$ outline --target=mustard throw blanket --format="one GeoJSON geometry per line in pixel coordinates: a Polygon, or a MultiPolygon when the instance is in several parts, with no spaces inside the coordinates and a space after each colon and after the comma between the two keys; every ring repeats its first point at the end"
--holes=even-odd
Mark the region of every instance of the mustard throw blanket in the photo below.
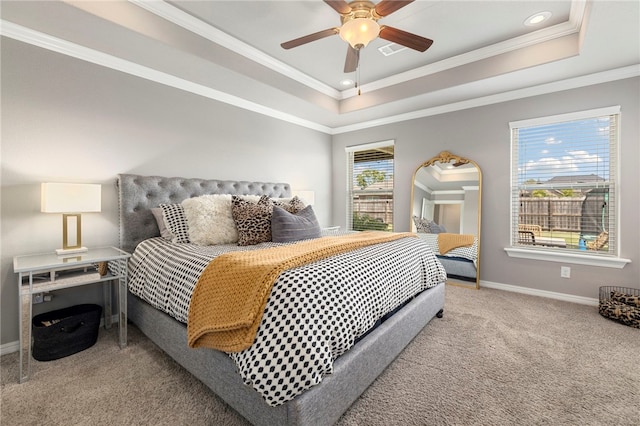
{"type": "Polygon", "coordinates": [[[300,242],[296,244],[243,252],[232,252],[221,255],[212,260],[203,272],[195,287],[190,303],[188,317],[188,343],[190,347],[207,347],[229,352],[241,351],[251,346],[254,340],[274,282],[282,272],[314,261],[369,245],[386,242],[406,237],[416,237],[411,233],[391,233],[379,231],[368,231],[340,236],[326,237],[300,242]]]}
{"type": "Polygon", "coordinates": [[[451,250],[455,248],[469,246],[473,245],[474,241],[474,235],[468,234],[439,233],[438,236],[438,247],[440,254],[444,254],[451,250]]]}

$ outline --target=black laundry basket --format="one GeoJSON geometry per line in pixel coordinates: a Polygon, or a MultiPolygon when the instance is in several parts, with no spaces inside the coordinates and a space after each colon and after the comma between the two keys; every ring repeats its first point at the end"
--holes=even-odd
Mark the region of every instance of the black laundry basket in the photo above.
{"type": "Polygon", "coordinates": [[[102,308],[99,304],[82,304],[37,315],[32,319],[32,332],[33,338],[32,357],[40,361],[50,361],[68,356],[86,349],[94,345],[97,340],[102,308]]]}

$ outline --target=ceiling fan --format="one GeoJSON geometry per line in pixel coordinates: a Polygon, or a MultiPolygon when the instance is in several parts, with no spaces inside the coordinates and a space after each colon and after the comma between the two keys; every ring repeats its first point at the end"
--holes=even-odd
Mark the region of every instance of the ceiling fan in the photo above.
{"type": "Polygon", "coordinates": [[[349,43],[344,69],[345,73],[354,72],[358,67],[360,50],[365,47],[371,41],[378,37],[421,52],[427,50],[434,41],[402,30],[384,25],[380,25],[377,21],[383,17],[387,16],[414,1],[383,0],[376,5],[370,1],[352,1],[348,3],[343,0],[323,0],[327,4],[340,14],[342,26],[331,28],[288,41],[280,45],[285,49],[290,49],[317,40],[337,34],[344,40],[349,43]]]}

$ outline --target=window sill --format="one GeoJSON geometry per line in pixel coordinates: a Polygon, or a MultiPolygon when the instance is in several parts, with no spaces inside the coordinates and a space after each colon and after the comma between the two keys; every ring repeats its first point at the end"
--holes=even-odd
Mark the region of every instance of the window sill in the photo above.
{"type": "Polygon", "coordinates": [[[586,255],[574,253],[566,253],[553,250],[545,250],[508,247],[504,249],[510,257],[567,263],[622,269],[627,263],[631,263],[631,260],[617,257],[601,256],[586,255]]]}

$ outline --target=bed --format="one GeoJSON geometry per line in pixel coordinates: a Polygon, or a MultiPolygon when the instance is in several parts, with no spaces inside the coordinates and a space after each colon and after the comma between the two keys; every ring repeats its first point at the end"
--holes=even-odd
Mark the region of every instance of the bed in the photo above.
{"type": "MultiPolygon", "coordinates": [[[[187,326],[175,318],[175,313],[169,314],[158,309],[130,291],[127,299],[129,319],[165,352],[210,388],[227,403],[252,423],[258,425],[329,425],[334,423],[435,315],[441,317],[444,306],[444,270],[439,262],[433,263],[430,256],[436,257],[426,245],[413,242],[418,238],[403,238],[394,242],[375,246],[381,257],[396,244],[419,245],[415,258],[418,264],[429,264],[435,275],[423,279],[434,280],[426,289],[422,289],[379,318],[373,327],[366,330],[332,361],[330,369],[314,384],[287,401],[268,399],[253,386],[246,384],[234,359],[228,353],[212,349],[191,349],[187,343],[188,337],[187,326]]],[[[138,262],[166,246],[185,255],[193,244],[168,244],[159,237],[160,231],[151,209],[163,204],[175,204],[191,198],[209,194],[221,194],[267,196],[275,199],[292,197],[289,184],[174,178],[120,174],[117,181],[120,209],[120,232],[121,248],[133,254],[131,262],[138,262]]],[[[372,258],[371,268],[380,261],[371,252],[374,248],[366,247],[342,255],[334,256],[325,260],[334,266],[346,262],[339,256],[359,256],[363,259],[372,258]]],[[[302,273],[299,267],[281,274],[270,296],[270,302],[282,281],[294,274],[302,273]]],[[[130,284],[132,288],[144,281],[135,270],[140,267],[137,263],[130,271],[133,275],[130,284]]],[[[268,304],[260,329],[275,311],[268,304]]],[[[255,345],[239,354],[252,351],[255,345]]]]}
{"type": "MultiPolygon", "coordinates": [[[[475,283],[477,275],[477,264],[478,242],[477,237],[473,235],[466,235],[468,239],[474,241],[469,245],[456,247],[450,250],[441,250],[438,240],[439,236],[446,236],[446,233],[433,233],[417,232],[418,237],[422,239],[429,245],[445,268],[448,278],[471,282],[475,283]]],[[[451,236],[457,236],[457,234],[451,234],[451,236]]]]}

